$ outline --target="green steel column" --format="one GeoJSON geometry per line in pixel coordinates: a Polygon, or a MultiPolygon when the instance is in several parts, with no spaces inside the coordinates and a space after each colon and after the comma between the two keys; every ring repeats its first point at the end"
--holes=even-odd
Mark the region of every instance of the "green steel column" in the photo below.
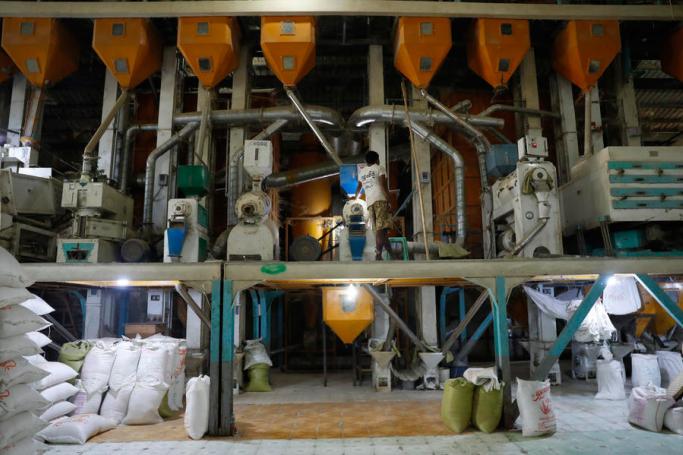
{"type": "Polygon", "coordinates": [[[683,327],[683,310],[673,301],[671,299],[652,278],[644,274],[635,275],[636,277],[652,296],[665,310],[680,327],[683,327]]]}
{"type": "Polygon", "coordinates": [[[220,375],[221,369],[220,365],[221,355],[221,302],[222,298],[221,287],[222,283],[219,279],[212,282],[211,303],[211,323],[210,342],[209,365],[209,374],[211,379],[210,388],[210,401],[211,403],[209,417],[209,429],[208,431],[210,435],[219,435],[219,430],[221,413],[220,400],[221,391],[220,382],[220,375]]]}
{"type": "Polygon", "coordinates": [[[506,282],[504,276],[497,276],[495,282],[495,295],[492,289],[488,291],[491,295],[494,329],[494,342],[496,359],[496,363],[499,369],[500,377],[504,383],[504,425],[506,429],[512,428],[514,423],[515,416],[515,412],[512,401],[511,386],[512,379],[511,374],[509,351],[509,337],[506,306],[507,304],[507,295],[506,282]]]}
{"type": "Polygon", "coordinates": [[[602,294],[606,286],[610,275],[600,275],[591,288],[574,314],[570,319],[541,362],[535,370],[533,379],[541,381],[545,379],[551,368],[558,359],[572,338],[574,334],[590,311],[595,303],[602,294]]]}
{"type": "Polygon", "coordinates": [[[233,302],[232,281],[227,280],[223,281],[222,296],[222,320],[221,343],[221,399],[220,404],[222,412],[219,431],[221,435],[229,436],[233,435],[234,424],[233,415],[233,372],[234,350],[234,313],[233,302]]]}

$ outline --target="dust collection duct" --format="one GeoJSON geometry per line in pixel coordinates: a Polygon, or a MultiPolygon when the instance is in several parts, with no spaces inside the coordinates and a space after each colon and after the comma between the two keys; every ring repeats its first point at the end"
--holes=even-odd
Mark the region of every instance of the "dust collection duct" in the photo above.
{"type": "Polygon", "coordinates": [[[13,75],[15,67],[10,57],[0,48],[0,84],[1,84],[10,79],[13,75]]]}
{"type": "Polygon", "coordinates": [[[480,18],[473,21],[467,40],[467,60],[469,68],[497,90],[504,88],[524,58],[530,47],[529,22],[525,20],[516,20],[480,18]]]}
{"type": "Polygon", "coordinates": [[[680,27],[678,30],[671,34],[663,48],[662,56],[661,60],[662,70],[673,77],[683,82],[683,27],[680,27]]]}
{"type": "Polygon", "coordinates": [[[353,285],[345,287],[323,287],[323,320],[345,344],[349,344],[374,321],[374,308],[371,294],[363,288],[353,285]]]}
{"type": "Polygon", "coordinates": [[[315,67],[316,51],[316,25],[315,18],[311,16],[266,16],[261,18],[261,47],[267,63],[278,79],[286,86],[294,86],[315,67]]]}
{"type": "Polygon", "coordinates": [[[418,88],[426,88],[444,61],[452,45],[451,28],[450,18],[422,17],[400,17],[395,36],[394,49],[395,53],[394,62],[395,67],[418,88]]]}
{"type": "Polygon", "coordinates": [[[237,68],[238,63],[240,31],[239,26],[234,17],[183,17],[178,19],[177,46],[188,64],[203,86],[209,89],[213,88],[237,68]]]}
{"type": "Polygon", "coordinates": [[[79,47],[77,42],[64,25],[56,19],[50,18],[3,18],[2,46],[14,63],[31,84],[38,87],[55,84],[77,70],[79,57],[79,47]]]}
{"type": "Polygon", "coordinates": [[[133,88],[145,80],[161,68],[162,50],[162,43],[154,27],[147,19],[137,18],[130,19],[95,19],[92,44],[93,48],[123,89],[133,88]]]}
{"type": "Polygon", "coordinates": [[[557,36],[554,42],[553,57],[553,69],[585,92],[594,86],[621,49],[619,25],[618,21],[602,20],[571,20],[557,36]]]}

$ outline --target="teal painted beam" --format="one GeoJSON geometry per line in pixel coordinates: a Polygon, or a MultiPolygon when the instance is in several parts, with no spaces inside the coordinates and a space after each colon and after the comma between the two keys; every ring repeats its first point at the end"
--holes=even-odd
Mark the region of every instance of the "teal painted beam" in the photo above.
{"type": "Polygon", "coordinates": [[[673,301],[671,299],[653,279],[647,275],[643,274],[636,275],[638,280],[665,310],[680,327],[683,327],[683,310],[673,301]]]}
{"type": "MultiPolygon", "coordinates": [[[[233,372],[234,346],[234,313],[233,302],[232,281],[226,280],[222,282],[222,296],[220,304],[222,316],[221,346],[220,401],[215,403],[220,403],[221,413],[220,417],[219,434],[222,436],[232,436],[234,431],[233,404],[233,392],[234,376],[233,372]]],[[[213,376],[211,382],[213,384],[213,376]]]]}
{"type": "Polygon", "coordinates": [[[610,275],[600,275],[593,285],[590,290],[553,344],[550,349],[534,372],[534,379],[540,381],[545,380],[550,370],[571,340],[574,334],[590,311],[595,303],[602,294],[606,286],[610,275]]]}
{"type": "MultiPolygon", "coordinates": [[[[210,389],[210,399],[211,403],[220,403],[221,389],[220,377],[221,373],[221,367],[220,363],[221,355],[221,324],[222,296],[221,289],[222,283],[219,279],[212,282],[211,303],[211,324],[210,341],[209,364],[209,374],[211,378],[210,389]]],[[[208,431],[210,435],[219,435],[220,421],[220,417],[221,413],[220,406],[211,406],[209,414],[209,427],[208,431]]]]}
{"type": "Polygon", "coordinates": [[[608,161],[608,169],[613,170],[645,169],[666,169],[668,170],[683,169],[683,163],[679,162],[663,162],[633,161],[608,161]]]}

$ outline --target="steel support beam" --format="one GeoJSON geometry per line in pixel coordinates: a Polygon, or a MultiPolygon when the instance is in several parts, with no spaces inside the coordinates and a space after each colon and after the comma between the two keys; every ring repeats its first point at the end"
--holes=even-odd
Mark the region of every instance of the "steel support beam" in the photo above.
{"type": "MultiPolygon", "coordinates": [[[[524,108],[536,109],[540,109],[535,54],[535,50],[531,48],[520,65],[519,80],[519,86],[521,98],[524,108]]],[[[524,114],[518,114],[525,122],[521,122],[524,126],[523,134],[541,135],[541,118],[537,116],[524,116],[524,114]]]]}
{"type": "Polygon", "coordinates": [[[683,327],[683,311],[661,288],[651,277],[645,274],[637,274],[636,278],[650,294],[665,310],[678,325],[678,326],[683,327]]]}
{"type": "Polygon", "coordinates": [[[233,417],[233,391],[234,329],[233,320],[234,312],[232,307],[233,295],[231,281],[226,281],[216,280],[212,284],[211,330],[210,345],[210,400],[212,405],[209,410],[209,434],[213,436],[232,436],[234,424],[233,417]]]}
{"type": "MultiPolygon", "coordinates": [[[[99,140],[97,156],[97,169],[103,171],[107,178],[120,180],[120,176],[116,175],[115,169],[117,169],[118,164],[114,162],[117,145],[116,130],[126,126],[120,123],[127,117],[127,109],[121,109],[117,114],[114,121],[110,122],[99,140]]],[[[101,120],[104,122],[117,101],[119,94],[118,82],[110,71],[106,71],[105,76],[102,103],[102,113],[101,120]]],[[[122,157],[118,157],[119,162],[122,157]]]]}
{"type": "Polygon", "coordinates": [[[442,349],[442,353],[445,355],[452,347],[459,336],[465,333],[467,325],[469,324],[479,310],[484,304],[488,297],[488,291],[484,290],[479,296],[459,323],[443,344],[442,349]]]}
{"type": "Polygon", "coordinates": [[[507,298],[511,289],[507,289],[505,276],[497,276],[495,279],[495,289],[488,289],[491,294],[492,314],[494,329],[494,343],[496,362],[499,372],[499,377],[504,383],[503,397],[504,401],[503,417],[505,429],[513,428],[514,420],[514,409],[512,405],[512,395],[511,391],[512,381],[509,348],[509,337],[507,315],[507,298]]]}
{"type": "Polygon", "coordinates": [[[0,10],[4,17],[39,17],[86,18],[175,17],[206,16],[324,15],[371,16],[415,16],[472,18],[476,17],[543,20],[594,19],[675,21],[683,19],[683,6],[674,4],[660,5],[583,5],[561,4],[517,4],[466,2],[351,0],[330,0],[323,2],[316,0],[301,0],[294,2],[287,0],[237,0],[233,1],[193,1],[125,2],[64,2],[0,1],[0,10]]]}
{"type": "Polygon", "coordinates": [[[545,379],[553,366],[571,340],[574,334],[590,311],[595,303],[602,294],[611,275],[602,273],[594,283],[590,290],[557,338],[539,365],[535,370],[532,379],[541,381],[545,379]]]}
{"type": "Polygon", "coordinates": [[[488,328],[493,321],[493,314],[489,313],[486,317],[480,324],[477,328],[472,335],[458,352],[455,358],[454,363],[466,360],[467,356],[475,346],[478,341],[488,328]]]}
{"type": "Polygon", "coordinates": [[[619,132],[622,146],[641,146],[641,132],[638,114],[638,109],[632,73],[625,63],[628,59],[628,49],[626,49],[615,59],[614,66],[616,97],[618,110],[619,132]]]}
{"type": "Polygon", "coordinates": [[[560,118],[556,123],[556,140],[556,145],[558,160],[558,171],[560,183],[564,183],[570,180],[572,168],[579,161],[579,150],[575,108],[571,83],[561,75],[556,73],[550,78],[551,100],[552,110],[560,113],[560,118]]]}
{"type": "Polygon", "coordinates": [[[27,96],[29,93],[27,79],[17,71],[13,78],[11,94],[10,108],[7,128],[10,130],[7,135],[6,143],[15,146],[20,145],[21,134],[15,132],[23,132],[27,96]]]}
{"type": "MultiPolygon", "coordinates": [[[[369,105],[385,105],[384,84],[383,49],[382,45],[370,45],[368,52],[367,71],[368,69],[368,95],[369,105]]],[[[387,124],[380,122],[373,122],[368,129],[368,139],[369,149],[379,153],[380,164],[386,168],[388,181],[389,175],[387,149],[386,132],[387,124]]]]}

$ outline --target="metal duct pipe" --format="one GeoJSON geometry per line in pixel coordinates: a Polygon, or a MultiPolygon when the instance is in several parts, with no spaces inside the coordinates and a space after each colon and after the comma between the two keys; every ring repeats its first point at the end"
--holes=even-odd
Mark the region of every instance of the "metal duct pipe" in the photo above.
{"type": "Polygon", "coordinates": [[[137,125],[133,125],[127,128],[124,138],[124,144],[123,153],[121,161],[121,180],[119,186],[119,191],[124,192],[127,190],[128,182],[130,175],[130,160],[132,153],[132,145],[134,138],[139,132],[146,131],[156,131],[159,127],[155,124],[139,124],[137,125]]]}
{"type": "Polygon", "coordinates": [[[166,152],[171,149],[190,136],[199,126],[199,122],[193,122],[186,125],[178,132],[173,135],[165,142],[155,148],[147,158],[146,164],[145,177],[144,203],[143,210],[143,228],[147,236],[151,236],[152,232],[152,225],[155,176],[155,169],[156,161],[166,152]]]}
{"type": "Polygon", "coordinates": [[[199,318],[204,325],[211,331],[211,321],[192,298],[189,294],[187,287],[181,283],[176,283],[175,289],[188,306],[199,318]]]}
{"type": "MultiPolygon", "coordinates": [[[[198,159],[203,152],[204,145],[207,134],[207,130],[209,129],[211,125],[210,118],[212,97],[212,93],[208,93],[205,97],[201,112],[201,117],[197,140],[196,139],[195,155],[198,159]]],[[[212,168],[207,170],[211,172],[212,168]]],[[[208,163],[201,163],[206,165],[208,163]]],[[[208,161],[211,162],[210,158],[208,161]]]]}
{"type": "Polygon", "coordinates": [[[105,118],[103,120],[85,147],[83,152],[81,176],[80,180],[82,183],[86,183],[91,180],[92,174],[96,167],[97,160],[98,158],[94,151],[99,141],[115,117],[128,100],[129,96],[128,90],[123,89],[120,95],[105,118]]]}
{"type": "Polygon", "coordinates": [[[501,111],[506,112],[510,112],[519,113],[531,116],[559,118],[561,117],[559,113],[543,110],[503,104],[493,104],[477,115],[482,116],[488,116],[495,112],[501,111]]]}
{"type": "MultiPolygon", "coordinates": [[[[347,124],[352,128],[356,129],[364,127],[374,122],[381,122],[404,125],[406,119],[405,112],[402,106],[386,105],[379,105],[377,106],[366,106],[355,111],[349,118],[347,124]]],[[[439,124],[454,124],[453,116],[455,116],[458,120],[474,126],[485,127],[493,127],[500,128],[504,126],[504,120],[493,117],[471,116],[462,116],[451,112],[452,116],[438,111],[430,110],[409,109],[410,120],[428,125],[439,124]]]]}
{"type": "Polygon", "coordinates": [[[464,160],[458,151],[428,128],[418,122],[412,121],[410,126],[415,134],[449,156],[453,161],[454,166],[455,184],[456,218],[456,244],[463,247],[466,235],[465,185],[464,170],[464,160]]]}
{"type": "Polygon", "coordinates": [[[285,86],[284,89],[287,95],[295,107],[313,132],[331,159],[340,166],[342,162],[336,151],[308,114],[293,90],[289,87],[285,86]]]}
{"type": "Polygon", "coordinates": [[[373,297],[376,303],[380,305],[390,318],[395,321],[399,329],[408,336],[420,351],[427,352],[431,352],[429,348],[417,336],[391,307],[385,299],[385,297],[380,294],[371,286],[367,284],[361,284],[373,297]]]}
{"type": "Polygon", "coordinates": [[[328,161],[323,163],[290,170],[276,174],[272,174],[264,179],[263,186],[264,190],[272,189],[283,190],[305,183],[333,176],[338,175],[340,171],[340,167],[337,163],[328,161]]]}
{"type": "Polygon", "coordinates": [[[587,90],[584,95],[584,144],[583,153],[585,158],[589,158],[592,153],[592,109],[591,90],[587,90]]]}
{"type": "MultiPolygon", "coordinates": [[[[274,107],[239,110],[213,110],[209,117],[213,125],[226,125],[230,127],[249,125],[267,125],[279,120],[286,120],[293,123],[301,122],[302,118],[300,112],[293,106],[280,106],[274,107]]],[[[307,105],[303,108],[313,122],[340,130],[344,129],[345,122],[341,115],[334,109],[320,106],[307,105]]],[[[189,113],[179,113],[174,116],[174,125],[179,126],[201,121],[201,112],[191,112],[189,113]]]]}

